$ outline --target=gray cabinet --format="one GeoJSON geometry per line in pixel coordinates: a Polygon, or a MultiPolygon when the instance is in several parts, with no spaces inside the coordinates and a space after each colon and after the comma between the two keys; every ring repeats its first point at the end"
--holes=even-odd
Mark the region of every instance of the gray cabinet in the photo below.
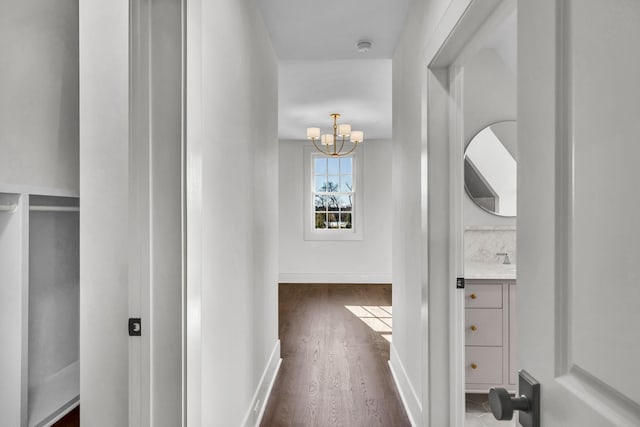
{"type": "Polygon", "coordinates": [[[467,279],[465,289],[465,361],[466,391],[474,393],[486,393],[492,387],[503,387],[510,391],[516,392],[517,373],[515,349],[515,295],[516,289],[515,280],[501,280],[467,279]]]}

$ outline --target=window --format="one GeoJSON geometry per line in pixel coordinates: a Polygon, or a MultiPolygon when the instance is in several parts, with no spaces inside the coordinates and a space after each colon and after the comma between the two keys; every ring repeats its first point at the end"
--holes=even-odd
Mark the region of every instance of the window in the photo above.
{"type": "Polygon", "coordinates": [[[312,196],[314,203],[314,228],[318,230],[323,229],[336,230],[353,228],[353,201],[355,196],[353,182],[353,160],[351,156],[339,158],[326,157],[322,155],[313,155],[313,165],[314,188],[312,196]]]}
{"type": "Polygon", "coordinates": [[[319,153],[311,146],[306,146],[304,152],[304,173],[305,227],[304,236],[305,240],[362,240],[362,202],[363,198],[362,165],[362,145],[351,156],[339,157],[328,157],[319,153]]]}

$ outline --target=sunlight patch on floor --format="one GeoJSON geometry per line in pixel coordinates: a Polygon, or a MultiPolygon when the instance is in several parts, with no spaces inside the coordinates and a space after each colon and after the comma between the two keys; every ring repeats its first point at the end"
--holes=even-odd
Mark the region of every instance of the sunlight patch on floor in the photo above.
{"type": "Polygon", "coordinates": [[[361,320],[375,332],[381,333],[381,336],[389,342],[392,340],[392,306],[346,306],[344,307],[361,320]]]}

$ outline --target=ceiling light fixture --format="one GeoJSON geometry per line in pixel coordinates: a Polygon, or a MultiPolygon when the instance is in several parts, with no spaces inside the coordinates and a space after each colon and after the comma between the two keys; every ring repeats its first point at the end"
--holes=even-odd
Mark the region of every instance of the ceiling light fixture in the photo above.
{"type": "Polygon", "coordinates": [[[330,157],[342,157],[351,154],[357,148],[358,144],[363,142],[364,136],[362,131],[352,131],[350,124],[337,124],[337,120],[342,115],[335,113],[330,115],[333,119],[333,134],[320,134],[320,128],[315,127],[307,128],[307,139],[311,140],[318,151],[323,154],[330,157]],[[343,152],[345,148],[346,137],[350,137],[351,146],[347,151],[343,152]],[[324,148],[320,148],[317,144],[318,139],[324,148]],[[338,141],[341,136],[340,146],[338,149],[338,141]]]}
{"type": "Polygon", "coordinates": [[[364,53],[368,52],[372,47],[372,42],[367,40],[361,40],[356,45],[359,52],[364,53]]]}

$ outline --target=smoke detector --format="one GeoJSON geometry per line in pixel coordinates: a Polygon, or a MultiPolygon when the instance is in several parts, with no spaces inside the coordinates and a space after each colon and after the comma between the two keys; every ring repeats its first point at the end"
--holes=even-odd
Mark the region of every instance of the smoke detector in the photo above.
{"type": "Polygon", "coordinates": [[[361,40],[356,45],[359,52],[364,53],[368,52],[372,47],[372,42],[367,40],[361,40]]]}

